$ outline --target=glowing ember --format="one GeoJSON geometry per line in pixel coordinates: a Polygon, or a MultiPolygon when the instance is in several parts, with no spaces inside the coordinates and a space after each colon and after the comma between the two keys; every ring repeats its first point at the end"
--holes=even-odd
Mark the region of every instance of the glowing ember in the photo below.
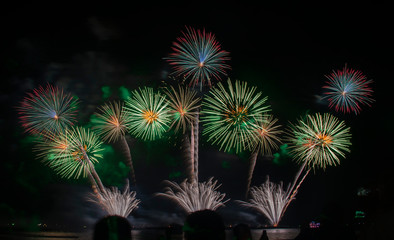
{"type": "Polygon", "coordinates": [[[143,118],[149,123],[147,124],[151,124],[158,119],[158,113],[151,111],[153,110],[150,110],[143,112],[143,118]]]}
{"type": "Polygon", "coordinates": [[[332,138],[330,136],[322,134],[319,134],[318,133],[317,138],[319,141],[319,145],[324,146],[322,147],[328,146],[331,142],[332,144],[332,138]]]}
{"type": "Polygon", "coordinates": [[[108,121],[110,122],[109,123],[117,127],[121,126],[120,125],[118,118],[117,118],[113,116],[112,115],[112,119],[108,121]]]}
{"type": "Polygon", "coordinates": [[[234,125],[237,124],[242,123],[247,121],[248,113],[248,111],[246,107],[242,106],[239,106],[235,108],[237,109],[231,109],[229,115],[228,113],[227,117],[234,125]]]}

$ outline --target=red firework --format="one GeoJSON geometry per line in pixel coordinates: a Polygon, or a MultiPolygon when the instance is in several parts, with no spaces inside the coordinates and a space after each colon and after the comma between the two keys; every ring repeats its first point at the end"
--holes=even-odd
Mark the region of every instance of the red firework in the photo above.
{"type": "Polygon", "coordinates": [[[208,33],[204,30],[194,30],[196,29],[186,27],[187,32],[182,32],[183,36],[177,38],[177,41],[173,43],[172,49],[174,52],[170,54],[168,58],[164,58],[173,66],[174,71],[173,74],[190,80],[189,85],[194,87],[200,83],[200,86],[205,85],[211,86],[212,77],[219,81],[221,79],[221,75],[227,75],[225,71],[231,67],[224,62],[230,59],[229,53],[221,49],[220,45],[217,41],[214,34],[208,33]]]}

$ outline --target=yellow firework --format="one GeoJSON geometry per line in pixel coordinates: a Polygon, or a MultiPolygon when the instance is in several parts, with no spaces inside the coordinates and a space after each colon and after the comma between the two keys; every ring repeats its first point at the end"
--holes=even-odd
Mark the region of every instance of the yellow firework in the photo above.
{"type": "Polygon", "coordinates": [[[200,106],[200,98],[196,96],[196,91],[191,90],[187,87],[183,87],[179,85],[177,91],[172,85],[164,90],[169,100],[170,113],[173,119],[172,128],[173,126],[177,132],[181,127],[185,133],[188,125],[192,124],[195,120],[200,106]]]}
{"type": "Polygon", "coordinates": [[[92,119],[94,125],[93,130],[96,130],[101,137],[102,137],[104,141],[113,142],[117,141],[125,135],[128,124],[123,104],[116,102],[107,103],[100,107],[99,112],[95,113],[96,117],[92,119]]]}

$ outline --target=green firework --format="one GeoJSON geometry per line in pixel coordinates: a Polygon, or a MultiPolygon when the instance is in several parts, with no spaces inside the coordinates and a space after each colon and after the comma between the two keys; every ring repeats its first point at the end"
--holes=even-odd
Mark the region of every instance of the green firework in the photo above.
{"type": "Polygon", "coordinates": [[[55,170],[61,177],[68,178],[78,178],[81,176],[86,177],[91,170],[93,164],[98,162],[102,155],[103,150],[102,143],[97,135],[93,132],[82,127],[76,127],[74,128],[67,129],[61,133],[57,134],[50,134],[45,136],[45,140],[39,142],[36,147],[39,157],[42,158],[43,162],[55,170]]]}
{"type": "Polygon", "coordinates": [[[127,114],[127,118],[130,123],[128,129],[129,132],[139,138],[146,140],[154,140],[158,138],[162,137],[163,133],[168,129],[170,120],[169,115],[169,111],[167,107],[168,104],[164,96],[158,93],[154,92],[152,88],[145,87],[145,88],[140,89],[132,91],[131,97],[127,99],[125,107],[127,114]]]}
{"type": "Polygon", "coordinates": [[[322,114],[318,113],[314,115],[307,115],[305,119],[299,119],[296,124],[291,124],[290,129],[288,132],[289,137],[288,137],[290,152],[299,162],[306,163],[310,168],[319,167],[324,169],[328,166],[337,166],[340,162],[339,156],[345,158],[345,152],[350,152],[349,147],[351,145],[350,138],[351,140],[350,127],[346,127],[345,123],[337,118],[328,113],[322,114]]]}
{"type": "Polygon", "coordinates": [[[229,78],[227,88],[222,83],[218,83],[217,87],[212,88],[203,102],[202,116],[201,118],[204,126],[203,135],[208,135],[208,141],[218,145],[227,152],[234,148],[237,153],[247,148],[251,135],[258,127],[256,123],[256,118],[269,111],[269,106],[265,105],[267,97],[262,97],[262,92],[256,92],[256,87],[248,87],[246,82],[242,82],[237,80],[233,86],[229,78]]]}
{"type": "Polygon", "coordinates": [[[179,85],[177,90],[172,86],[165,89],[165,93],[169,100],[169,104],[170,112],[172,119],[172,123],[171,127],[175,127],[176,132],[182,127],[184,133],[187,128],[187,126],[191,124],[195,121],[198,110],[200,106],[200,98],[196,96],[196,92],[186,87],[183,87],[179,85]]]}
{"type": "Polygon", "coordinates": [[[122,103],[114,102],[110,102],[112,103],[107,103],[100,107],[98,112],[94,114],[98,117],[91,119],[94,125],[93,129],[102,137],[104,141],[113,142],[118,141],[121,137],[125,136],[126,131],[128,124],[126,114],[122,103]]]}

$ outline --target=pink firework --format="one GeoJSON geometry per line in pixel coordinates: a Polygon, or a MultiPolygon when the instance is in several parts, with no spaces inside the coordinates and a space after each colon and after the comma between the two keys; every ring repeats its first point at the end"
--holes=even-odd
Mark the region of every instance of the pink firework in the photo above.
{"type": "Polygon", "coordinates": [[[364,105],[370,106],[370,104],[375,100],[371,99],[373,91],[369,86],[372,80],[367,80],[366,76],[362,72],[357,70],[349,69],[345,66],[342,70],[334,71],[329,75],[325,75],[328,80],[323,88],[328,90],[324,93],[328,99],[330,108],[334,107],[335,111],[339,111],[345,113],[349,113],[352,111],[357,115],[361,110],[361,106],[364,105]]]}
{"type": "Polygon", "coordinates": [[[230,66],[224,63],[231,58],[228,57],[229,53],[221,49],[220,45],[217,41],[214,34],[208,33],[204,30],[194,30],[196,29],[186,27],[187,32],[182,32],[183,36],[177,38],[177,41],[173,43],[172,49],[174,52],[170,54],[168,58],[165,58],[174,69],[174,75],[181,76],[185,79],[190,79],[189,86],[195,86],[199,84],[211,86],[212,77],[219,81],[221,79],[221,75],[226,75],[226,69],[230,69],[230,66]]]}

